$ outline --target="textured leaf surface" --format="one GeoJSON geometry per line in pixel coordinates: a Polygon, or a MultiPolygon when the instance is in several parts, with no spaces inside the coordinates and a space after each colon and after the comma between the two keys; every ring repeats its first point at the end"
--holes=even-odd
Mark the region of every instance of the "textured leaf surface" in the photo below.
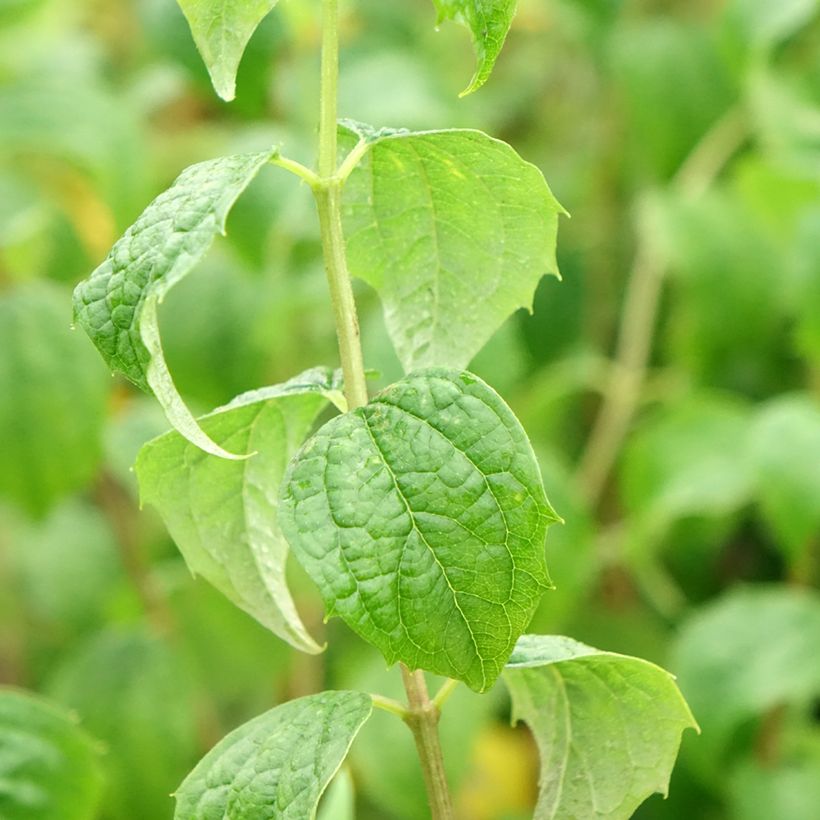
{"type": "Polygon", "coordinates": [[[422,133],[362,134],[371,142],[366,154],[348,179],[343,194],[344,221],[351,272],[375,288],[382,299],[389,333],[406,371],[435,364],[463,369],[513,310],[531,307],[536,284],[545,273],[558,274],[555,255],[558,215],[562,210],[538,169],[522,160],[509,146],[478,131],[456,130],[422,133]]]}
{"type": "Polygon", "coordinates": [[[252,458],[235,462],[212,457],[173,431],[145,445],[138,458],[136,468],[143,500],[157,507],[193,573],[204,577],[237,605],[296,648],[309,652],[321,651],[303,626],[287,586],[285,571],[288,548],[277,522],[279,487],[289,460],[304,440],[316,416],[330,398],[342,401],[339,380],[329,369],[317,368],[278,386],[250,392],[199,421],[210,438],[229,450],[256,453],[252,458]]]}
{"type": "Polygon", "coordinates": [[[462,92],[462,96],[471,93],[481,87],[489,77],[499,54],[502,48],[516,11],[517,0],[434,0],[438,15],[438,22],[453,20],[462,24],[470,30],[477,60],[477,68],[474,76],[467,88],[462,92]]]}
{"type": "Polygon", "coordinates": [[[202,760],[177,791],[176,820],[306,820],[315,817],[318,800],[343,761],[357,733],[372,711],[370,696],[355,692],[331,691],[298,699],[277,707],[235,730],[225,738],[202,760]]]}
{"type": "Polygon", "coordinates": [[[595,819],[626,820],[647,797],[656,792],[666,793],[683,731],[697,726],[670,673],[641,659],[601,651],[564,637],[525,635],[520,639],[503,675],[512,697],[514,721],[524,720],[532,729],[542,760],[535,820],[590,820],[595,819]]]}
{"type": "Polygon", "coordinates": [[[278,0],[177,0],[187,19],[197,46],[207,67],[217,94],[225,100],[230,102],[235,96],[236,76],[241,59],[249,40],[260,23],[274,7],[278,0]]]}
{"type": "Polygon", "coordinates": [[[93,743],[67,714],[41,699],[16,690],[0,689],[0,817],[7,820],[92,820],[95,815],[102,780],[98,765],[98,753],[93,743]]]}
{"type": "Polygon", "coordinates": [[[0,476],[0,495],[38,515],[45,513],[60,497],[84,487],[93,477],[101,457],[101,432],[110,382],[93,351],[81,336],[71,333],[69,326],[70,296],[55,287],[32,283],[4,292],[0,297],[0,476]]]}
{"type": "Polygon", "coordinates": [[[231,206],[273,154],[255,153],[221,158],[200,163],[185,170],[169,189],[152,202],[135,223],[115,245],[108,257],[74,292],[75,319],[87,332],[111,368],[120,372],[144,390],[153,391],[173,426],[188,439],[215,455],[233,457],[212,442],[201,430],[176,391],[164,358],[159,333],[157,315],[158,306],[169,289],[188,273],[205,254],[217,234],[222,233],[231,206]]]}
{"type": "Polygon", "coordinates": [[[331,420],[312,437],[290,465],[283,484],[282,527],[296,555],[321,591],[330,615],[340,615],[356,632],[379,648],[391,664],[399,659],[410,667],[425,669],[462,680],[475,690],[484,691],[494,682],[549,582],[544,559],[544,541],[547,525],[556,519],[544,493],[538,466],[524,431],[501,397],[471,374],[433,368],[407,377],[378,395],[369,405],[331,420]]]}

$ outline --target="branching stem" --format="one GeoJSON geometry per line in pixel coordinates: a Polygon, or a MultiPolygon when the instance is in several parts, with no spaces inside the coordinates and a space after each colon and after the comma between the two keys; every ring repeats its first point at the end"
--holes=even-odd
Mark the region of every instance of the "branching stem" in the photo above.
{"type": "MultiPolygon", "coordinates": [[[[350,158],[339,170],[337,152],[337,109],[339,48],[338,25],[338,0],[323,0],[320,119],[318,177],[314,178],[301,166],[290,162],[288,168],[311,184],[317,204],[325,265],[334,312],[347,401],[350,411],[367,404],[368,396],[355,300],[347,264],[341,217],[341,191],[344,180],[352,169],[350,158]]],[[[408,699],[408,708],[381,696],[374,696],[374,705],[401,716],[413,732],[424,776],[433,820],[452,820],[452,810],[437,728],[440,712],[438,706],[430,700],[423,672],[411,672],[402,665],[402,675],[408,699]]],[[[363,151],[354,149],[360,159],[363,151]]]]}

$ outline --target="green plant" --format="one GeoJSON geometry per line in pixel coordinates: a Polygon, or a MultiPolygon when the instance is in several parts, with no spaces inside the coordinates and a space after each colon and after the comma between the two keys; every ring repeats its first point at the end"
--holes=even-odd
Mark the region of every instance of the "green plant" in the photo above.
{"type": "MultiPolygon", "coordinates": [[[[207,755],[177,791],[177,818],[310,817],[374,705],[405,720],[415,738],[434,819],[453,816],[437,731],[440,711],[458,681],[483,694],[502,676],[512,697],[513,715],[533,729],[543,760],[536,817],[628,817],[649,794],[665,790],[683,730],[695,722],[669,674],[649,662],[593,649],[564,637],[523,635],[541,596],[551,585],[544,559],[545,530],[560,518],[549,505],[529,440],[511,410],[489,386],[463,368],[513,310],[531,305],[536,284],[546,271],[557,275],[555,239],[560,208],[539,171],[502,142],[471,130],[408,132],[337,121],[339,0],[323,0],[319,152],[316,172],[274,150],[215,159],[186,169],[119,240],[104,263],[75,292],[75,316],[111,367],[157,397],[175,430],[145,445],[136,463],[143,499],[157,506],[190,567],[280,637],[306,653],[322,651],[301,621],[285,581],[285,563],[290,549],[318,587],[328,610],[380,650],[389,664],[400,663],[408,704],[357,692],[324,692],[281,705],[232,732],[207,755]],[[158,327],[158,306],[169,289],[190,272],[225,226],[232,205],[269,163],[298,176],[314,191],[340,351],[341,373],[318,367],[281,384],[244,394],[199,420],[179,397],[165,361],[158,327]],[[369,400],[350,274],[370,284],[382,299],[388,331],[408,375],[369,400]],[[448,679],[431,699],[425,670],[448,679]],[[312,433],[317,418],[331,403],[341,412],[312,433]]],[[[231,99],[243,47],[276,0],[251,3],[179,0],[219,95],[231,99]]],[[[440,19],[462,22],[472,34],[479,66],[464,94],[477,90],[488,78],[514,16],[515,0],[434,0],[440,19]]]]}

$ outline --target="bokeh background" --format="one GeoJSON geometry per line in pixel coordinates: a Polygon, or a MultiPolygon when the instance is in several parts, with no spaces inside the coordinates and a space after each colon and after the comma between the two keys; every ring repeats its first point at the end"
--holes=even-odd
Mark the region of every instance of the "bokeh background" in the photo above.
{"type": "MultiPolygon", "coordinates": [[[[637,817],[716,820],[813,820],[820,815],[820,66],[820,2],[804,0],[524,0],[494,76],[480,93],[458,100],[473,67],[467,31],[449,24],[437,32],[429,0],[348,0],[344,23],[340,113],[367,123],[415,128],[476,127],[503,138],[541,169],[573,219],[562,221],[558,247],[564,282],[546,278],[537,291],[534,315],[513,315],[471,366],[505,396],[532,436],[551,500],[567,523],[550,531],[546,556],[558,589],[546,596],[530,631],[567,634],[598,647],[647,657],[674,670],[704,732],[687,734],[668,800],[651,797],[637,817]]],[[[205,750],[231,728],[286,698],[334,686],[400,694],[397,673],[337,621],[324,625],[318,596],[293,567],[304,618],[331,646],[322,657],[298,656],[188,572],[154,512],[140,509],[131,465],[141,444],[167,427],[153,400],[108,373],[86,337],[70,329],[70,294],[152,197],[193,161],[280,143],[289,156],[311,163],[315,144],[319,30],[316,0],[283,0],[254,36],[240,70],[237,101],[227,106],[216,99],[177,4],[171,0],[1,0],[0,5],[0,682],[32,689],[74,709],[103,746],[106,785],[99,816],[107,820],[162,820],[173,815],[170,793],[205,750]]],[[[204,413],[238,393],[338,359],[312,204],[305,186],[272,168],[243,197],[204,266],[172,291],[160,319],[171,369],[187,402],[204,413]]],[[[460,816],[469,820],[531,817],[538,762],[526,728],[512,728],[503,686],[482,699],[460,690],[448,704],[441,729],[460,816]]],[[[345,820],[348,781],[356,784],[356,817],[417,820],[427,814],[410,735],[394,718],[379,712],[362,732],[327,820],[345,820]]],[[[373,293],[359,288],[366,360],[386,384],[400,374],[373,293]]]]}

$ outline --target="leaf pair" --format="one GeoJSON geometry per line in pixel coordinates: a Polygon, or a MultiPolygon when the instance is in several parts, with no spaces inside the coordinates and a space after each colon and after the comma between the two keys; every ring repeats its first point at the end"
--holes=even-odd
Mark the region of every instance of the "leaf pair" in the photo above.
{"type": "MultiPolygon", "coordinates": [[[[534,733],[541,756],[541,774],[535,818],[596,818],[600,820],[626,820],[649,794],[666,791],[683,730],[696,725],[669,673],[643,660],[599,651],[563,637],[527,635],[521,638],[503,676],[512,696],[515,719],[525,719],[534,733]]],[[[224,817],[252,820],[314,817],[319,800],[373,708],[370,697],[358,692],[331,691],[302,698],[275,708],[229,734],[199,764],[178,790],[176,820],[214,820],[224,817]]]]}
{"type": "MultiPolygon", "coordinates": [[[[252,35],[261,22],[276,5],[279,0],[177,0],[187,19],[197,46],[207,67],[217,94],[228,102],[234,98],[237,71],[244,51],[252,35]]],[[[433,0],[438,14],[438,21],[455,20],[470,29],[478,63],[476,72],[471,82],[462,95],[473,92],[483,85],[489,77],[503,45],[515,12],[517,0],[433,0]]]]}

